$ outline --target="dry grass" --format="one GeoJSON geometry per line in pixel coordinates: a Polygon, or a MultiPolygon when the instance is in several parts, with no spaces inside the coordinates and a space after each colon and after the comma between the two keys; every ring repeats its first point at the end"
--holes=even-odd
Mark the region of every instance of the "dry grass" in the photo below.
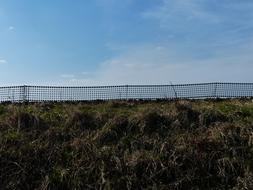
{"type": "Polygon", "coordinates": [[[244,189],[253,189],[253,104],[251,100],[228,100],[216,101],[200,100],[198,101],[122,102],[96,102],[72,104],[68,103],[56,104],[51,103],[19,105],[0,105],[0,189],[128,189],[231,189],[235,190],[244,189]]]}

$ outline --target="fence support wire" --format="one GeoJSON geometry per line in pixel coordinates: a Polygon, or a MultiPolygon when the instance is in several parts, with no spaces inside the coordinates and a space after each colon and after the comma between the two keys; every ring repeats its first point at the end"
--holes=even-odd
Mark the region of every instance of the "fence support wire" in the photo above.
{"type": "Polygon", "coordinates": [[[112,86],[100,86],[78,87],[37,86],[22,86],[0,87],[0,102],[31,102],[54,101],[81,101],[104,100],[115,100],[119,99],[126,100],[137,100],[174,99],[193,99],[216,98],[238,98],[253,97],[253,83],[201,83],[199,84],[183,84],[175,85],[177,84],[163,85],[134,85],[112,86]]]}

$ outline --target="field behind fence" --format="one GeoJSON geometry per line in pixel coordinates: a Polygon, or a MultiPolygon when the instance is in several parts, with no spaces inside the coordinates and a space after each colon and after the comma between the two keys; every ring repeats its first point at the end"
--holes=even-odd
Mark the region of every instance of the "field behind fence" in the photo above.
{"type": "Polygon", "coordinates": [[[103,100],[145,100],[168,99],[193,99],[216,98],[238,98],[253,97],[253,83],[202,83],[198,84],[189,84],[167,85],[133,85],[111,86],[89,86],[83,87],[53,86],[22,86],[0,87],[0,102],[31,102],[54,101],[80,101],[103,100]]]}

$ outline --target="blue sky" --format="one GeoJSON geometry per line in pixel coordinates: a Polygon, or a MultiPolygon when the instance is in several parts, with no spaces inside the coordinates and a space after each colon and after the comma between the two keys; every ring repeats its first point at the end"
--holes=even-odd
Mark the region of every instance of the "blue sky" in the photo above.
{"type": "Polygon", "coordinates": [[[0,0],[0,85],[19,85],[23,84],[50,85],[99,85],[134,84],[158,84],[208,82],[252,82],[253,60],[253,0],[247,0],[116,0],[24,0],[0,0]]]}

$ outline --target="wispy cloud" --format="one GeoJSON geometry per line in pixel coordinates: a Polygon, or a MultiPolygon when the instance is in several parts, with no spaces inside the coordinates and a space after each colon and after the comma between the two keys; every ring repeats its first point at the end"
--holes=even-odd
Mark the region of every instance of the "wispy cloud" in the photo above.
{"type": "Polygon", "coordinates": [[[4,64],[8,63],[8,61],[4,59],[0,59],[0,64],[4,64]]]}
{"type": "Polygon", "coordinates": [[[15,29],[15,27],[13,26],[9,26],[8,29],[10,31],[14,31],[15,29]]]}
{"type": "MultiPolygon", "coordinates": [[[[87,4],[84,0],[81,12],[73,12],[76,8],[63,7],[58,11],[68,12],[67,22],[58,22],[54,11],[48,10],[46,17],[55,18],[50,25],[55,26],[52,31],[47,29],[48,23],[42,18],[34,18],[33,23],[42,22],[37,31],[31,30],[30,26],[24,28],[19,35],[9,35],[15,33],[8,31],[19,30],[15,24],[19,19],[24,20],[24,24],[29,23],[30,15],[34,15],[34,10],[23,17],[13,21],[13,25],[5,18],[2,27],[6,31],[1,36],[2,50],[5,56],[0,59],[1,68],[6,67],[1,64],[7,63],[7,57],[14,56],[13,59],[33,67],[29,69],[24,69],[26,73],[30,71],[36,74],[37,65],[45,65],[42,71],[51,75],[58,72],[57,68],[61,64],[62,73],[52,76],[49,83],[55,79],[68,84],[79,85],[102,85],[125,84],[146,84],[157,83],[161,84],[176,83],[206,82],[215,81],[233,81],[252,82],[253,60],[252,56],[253,48],[253,0],[247,0],[142,0],[138,1],[134,0],[95,0],[87,4]],[[72,25],[71,20],[76,20],[79,24],[74,27],[68,27],[72,25]],[[69,29],[58,36],[57,29],[69,29]],[[33,49],[37,43],[42,44],[43,48],[33,49]],[[87,16],[91,16],[89,22],[82,21],[87,16]],[[24,44],[26,48],[20,49],[20,44],[24,44]],[[38,62],[35,66],[27,62],[38,62]],[[51,72],[46,72],[47,68],[52,68],[51,72]],[[68,64],[75,58],[74,64],[68,64]],[[49,65],[51,60],[55,66],[49,65]],[[86,59],[87,64],[81,64],[86,59]],[[99,32],[103,33],[98,38],[99,32]],[[57,27],[53,24],[57,21],[57,27]],[[72,36],[71,40],[65,40],[72,36]]],[[[8,72],[8,68],[0,70],[3,74],[8,72]]],[[[13,63],[17,70],[22,67],[13,63]]],[[[33,75],[34,78],[40,75],[33,75]]],[[[12,75],[15,75],[14,69],[12,75]]]]}
{"type": "MultiPolygon", "coordinates": [[[[253,50],[253,22],[249,22],[253,19],[253,1],[245,0],[246,1],[228,0],[220,1],[216,0],[212,1],[206,0],[162,0],[161,4],[146,11],[141,14],[142,18],[146,20],[152,20],[159,27],[157,36],[162,36],[158,42],[147,42],[142,44],[136,45],[118,43],[107,43],[106,47],[117,54],[106,60],[105,60],[95,72],[90,75],[86,75],[68,80],[69,84],[78,85],[104,85],[127,84],[169,84],[171,80],[174,83],[183,83],[206,82],[218,81],[225,82],[252,82],[253,60],[252,54],[253,50]]],[[[105,5],[106,1],[101,0],[105,5]]],[[[112,4],[116,1],[110,1],[112,4]]]]}
{"type": "Polygon", "coordinates": [[[197,21],[205,20],[205,22],[211,22],[216,23],[221,21],[220,17],[205,10],[204,9],[202,5],[205,5],[206,3],[194,0],[163,0],[163,1],[162,5],[153,9],[143,13],[143,17],[150,18],[159,19],[161,23],[161,27],[168,28],[169,28],[168,22],[172,20],[175,22],[171,24],[176,24],[176,22],[185,21],[190,21],[199,20],[197,21]]]}
{"type": "Polygon", "coordinates": [[[212,44],[217,44],[225,46],[230,45],[232,40],[233,45],[242,43],[249,40],[253,33],[253,24],[251,21],[253,18],[253,1],[245,0],[246,1],[226,0],[222,1],[196,0],[163,0],[161,5],[146,11],[141,15],[147,19],[153,19],[158,21],[161,29],[165,30],[169,35],[174,35],[177,41],[185,44],[190,43],[197,43],[202,46],[212,44]]]}
{"type": "Polygon", "coordinates": [[[196,58],[190,55],[182,57],[178,51],[169,46],[158,46],[148,45],[130,48],[125,52],[102,63],[99,69],[93,75],[77,79],[71,79],[68,84],[75,85],[111,85],[122,84],[120,85],[129,84],[169,84],[170,82],[177,83],[213,82],[217,81],[226,82],[252,82],[253,60],[250,52],[253,51],[253,43],[246,48],[242,46],[239,48],[237,53],[231,50],[222,52],[215,57],[209,58],[196,58]]]}
{"type": "Polygon", "coordinates": [[[76,76],[72,74],[63,74],[62,73],[61,78],[74,78],[76,76]]]}
{"type": "Polygon", "coordinates": [[[134,0],[126,0],[122,1],[116,0],[95,0],[96,4],[106,10],[110,10],[114,8],[123,8],[131,4],[134,0]]]}
{"type": "Polygon", "coordinates": [[[91,74],[90,72],[85,71],[81,73],[82,75],[87,76],[91,74]]]}

